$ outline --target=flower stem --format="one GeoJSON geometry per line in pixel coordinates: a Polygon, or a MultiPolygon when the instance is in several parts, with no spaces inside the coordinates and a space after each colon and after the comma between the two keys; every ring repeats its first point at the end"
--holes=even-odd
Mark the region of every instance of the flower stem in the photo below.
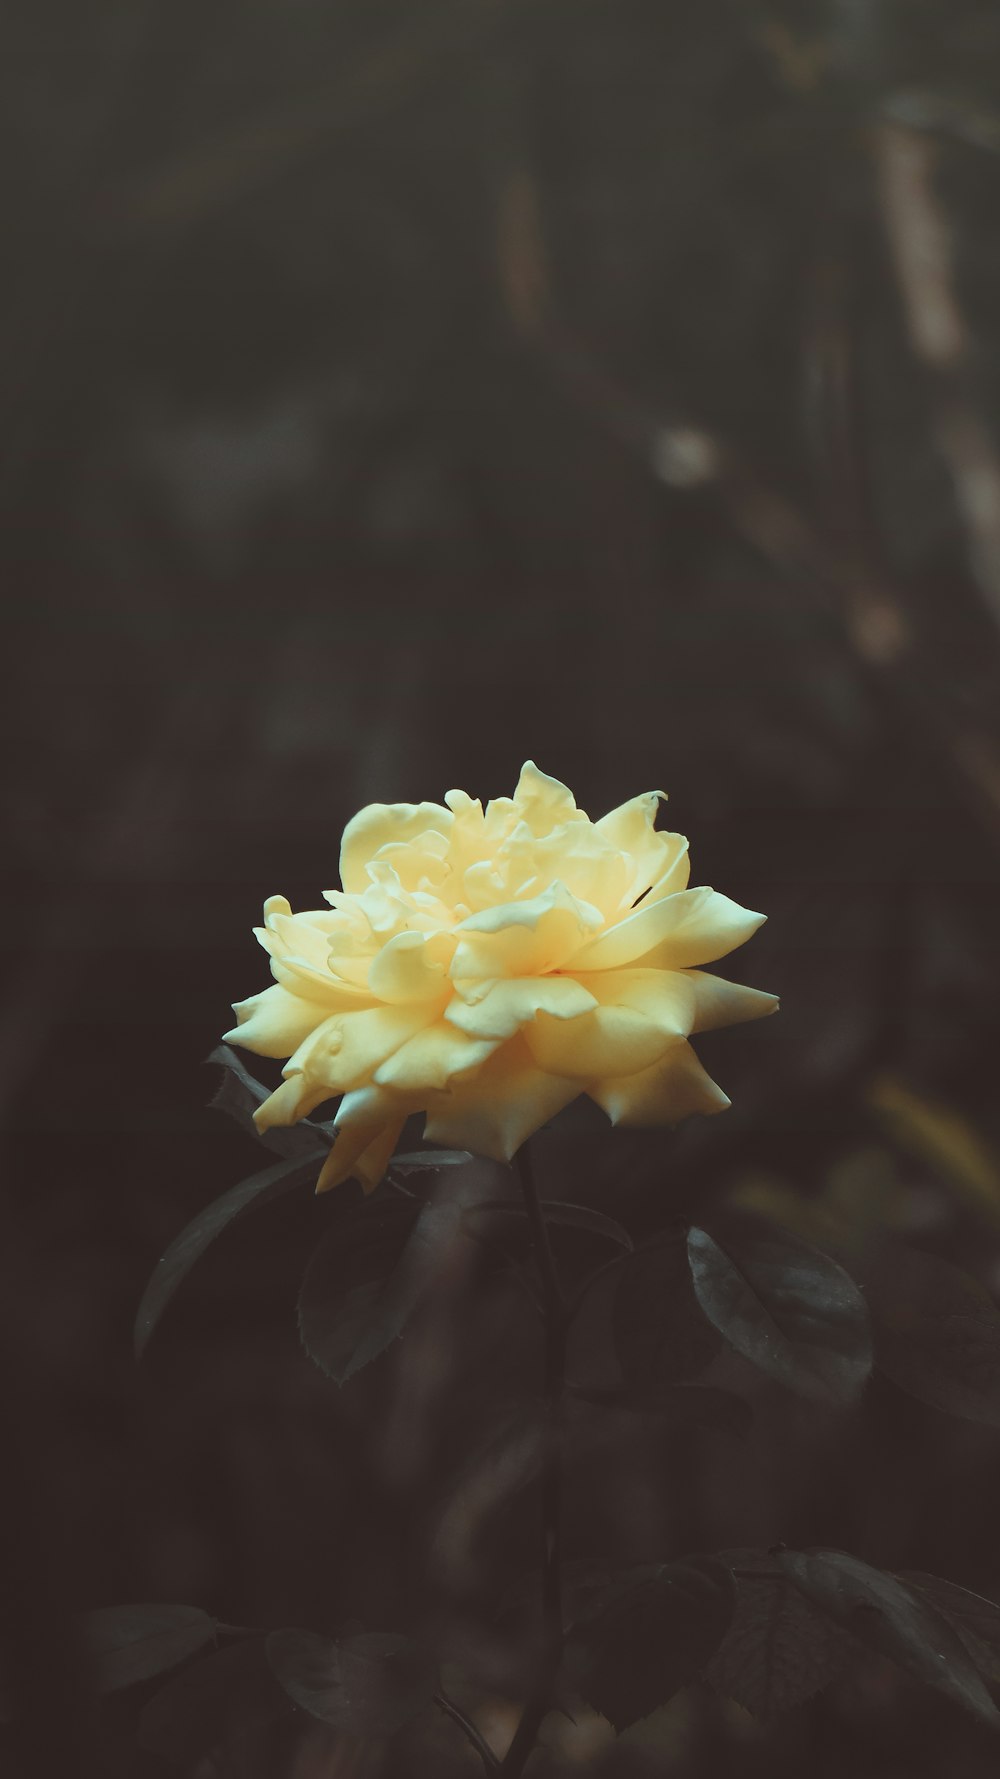
{"type": "Polygon", "coordinates": [[[551,1691],[559,1663],[563,1640],[560,1519],[562,1490],[561,1438],[568,1324],[568,1316],[526,1143],[519,1149],[515,1158],[541,1280],[545,1335],[544,1362],[544,1390],[547,1424],[542,1480],[542,1602],[545,1646],[536,1686],[527,1703],[513,1739],[500,1768],[501,1775],[520,1776],[535,1743],[537,1731],[550,1706],[551,1691]]]}
{"type": "Polygon", "coordinates": [[[500,1763],[497,1757],[477,1728],[465,1714],[442,1689],[434,1694],[434,1702],[444,1714],[456,1724],[479,1755],[487,1772],[494,1773],[500,1771],[500,1763]]]}

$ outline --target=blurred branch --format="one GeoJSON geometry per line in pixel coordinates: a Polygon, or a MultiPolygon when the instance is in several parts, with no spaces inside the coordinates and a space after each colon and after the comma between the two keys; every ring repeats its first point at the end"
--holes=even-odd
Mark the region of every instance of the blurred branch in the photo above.
{"type": "Polygon", "coordinates": [[[923,133],[894,122],[882,124],[875,132],[874,149],[886,232],[903,301],[911,347],[929,374],[939,450],[948,467],[969,541],[970,555],[976,579],[994,621],[1000,626],[1000,458],[987,426],[973,403],[974,349],[957,300],[952,233],[934,185],[937,146],[923,133]]]}
{"type": "MultiPolygon", "coordinates": [[[[1000,844],[1000,735],[976,727],[932,694],[933,676],[927,672],[903,594],[854,524],[845,538],[826,536],[789,496],[766,480],[730,442],[685,415],[656,415],[591,353],[559,316],[548,275],[540,199],[526,164],[519,157],[507,169],[497,190],[496,254],[499,283],[511,326],[578,407],[590,413],[660,483],[678,492],[707,494],[720,504],[734,530],[775,568],[782,582],[789,583],[835,617],[860,667],[882,696],[892,695],[909,722],[936,735],[962,793],[995,844],[1000,844]]],[[[996,521],[981,511],[994,474],[992,459],[967,491],[983,533],[983,548],[992,552],[997,524],[997,617],[1000,622],[1000,505],[996,521]]],[[[986,441],[964,417],[957,435],[959,450],[983,452],[986,441]]],[[[967,458],[962,456],[962,475],[972,474],[967,458]]],[[[862,497],[857,485],[851,495],[855,507],[862,497]]]]}
{"type": "Polygon", "coordinates": [[[341,131],[359,127],[389,108],[451,56],[473,47],[502,11],[501,0],[463,0],[433,13],[418,8],[399,31],[349,62],[326,87],[283,108],[138,176],[104,206],[113,219],[139,224],[187,223],[196,220],[276,175],[289,173],[319,143],[341,131]]]}

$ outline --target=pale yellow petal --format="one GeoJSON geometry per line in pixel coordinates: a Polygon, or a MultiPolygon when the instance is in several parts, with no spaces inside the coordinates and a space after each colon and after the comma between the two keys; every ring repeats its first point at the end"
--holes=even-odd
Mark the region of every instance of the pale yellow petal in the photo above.
{"type": "Polygon", "coordinates": [[[638,908],[617,924],[588,942],[572,959],[573,973],[618,968],[631,964],[677,970],[717,960],[748,940],[767,917],[747,910],[710,887],[680,892],[655,901],[647,897],[638,908]]]}
{"type": "Polygon", "coordinates": [[[301,1069],[312,1080],[326,1084],[326,1095],[349,1092],[370,1080],[381,1064],[434,1018],[434,1012],[422,1006],[390,1006],[386,1005],[335,1015],[325,1021],[305,1040],[286,1065],[285,1074],[301,1069]]]}
{"type": "Polygon", "coordinates": [[[450,973],[453,979],[516,977],[539,975],[557,969],[579,950],[588,935],[602,922],[600,912],[572,897],[563,884],[557,883],[533,899],[483,909],[462,921],[456,929],[458,942],[450,973]]]}
{"type": "Polygon", "coordinates": [[[461,1148],[497,1161],[509,1161],[524,1141],[583,1091],[579,1081],[552,1077],[539,1069],[519,1036],[501,1047],[470,1081],[458,1084],[450,1093],[439,1095],[429,1107],[424,1139],[438,1146],[461,1148]]]}
{"type": "Polygon", "coordinates": [[[688,886],[691,868],[688,839],[680,834],[665,831],[657,833],[656,840],[662,844],[659,860],[655,861],[651,887],[646,900],[653,902],[666,896],[685,891],[688,886]]]}
{"type": "Polygon", "coordinates": [[[441,1004],[450,991],[446,973],[455,949],[455,938],[447,933],[426,934],[421,932],[405,931],[392,937],[372,959],[368,971],[368,987],[381,1001],[402,1004],[424,1002],[441,1004]]]}
{"type": "Polygon", "coordinates": [[[631,1075],[650,1067],[672,1043],[689,1032],[694,1012],[694,987],[681,972],[624,970],[598,973],[582,978],[582,984],[599,1003],[593,1011],[563,1023],[541,1013],[524,1031],[524,1039],[539,1065],[554,1073],[582,1079],[631,1075]]]}
{"type": "Polygon", "coordinates": [[[464,1032],[480,1038],[508,1039],[541,1010],[559,1020],[574,1019],[598,1005],[593,995],[571,976],[553,976],[510,979],[456,985],[458,993],[445,1010],[445,1018],[464,1032]]]}
{"type": "Polygon", "coordinates": [[[655,1064],[637,1075],[589,1083],[586,1091],[608,1114],[614,1124],[629,1126],[651,1126],[672,1125],[692,1113],[710,1114],[724,1110],[730,1105],[729,1099],[706,1072],[689,1044],[683,1040],[676,1040],[655,1064]]]}
{"type": "MultiPolygon", "coordinates": [[[[653,885],[662,883],[672,869],[679,875],[687,850],[687,843],[683,836],[655,829],[655,819],[661,801],[666,801],[666,792],[651,791],[629,800],[594,823],[595,834],[618,851],[627,870],[627,880],[622,889],[622,896],[629,907],[653,885]]],[[[686,888],[686,876],[684,882],[677,882],[676,888],[686,888]]]]}
{"type": "Polygon", "coordinates": [[[692,1031],[696,1033],[745,1022],[769,1015],[778,1010],[779,1002],[775,995],[723,979],[701,971],[689,971],[687,975],[695,990],[695,1010],[692,1031]]]}
{"type": "Polygon", "coordinates": [[[401,803],[388,805],[377,803],[366,806],[348,823],[343,835],[340,858],[341,879],[345,891],[358,894],[364,892],[369,882],[367,867],[382,847],[415,841],[423,832],[432,831],[447,836],[453,821],[452,813],[441,805],[427,802],[416,805],[401,803]]]}
{"type": "Polygon", "coordinates": [[[397,1050],[375,1071],[374,1079],[377,1084],[410,1094],[436,1091],[447,1087],[454,1077],[463,1075],[479,1067],[496,1050],[498,1041],[474,1038],[442,1021],[424,1029],[397,1050]]]}
{"type": "Polygon", "coordinates": [[[367,1192],[378,1183],[393,1151],[408,1110],[394,1094],[378,1087],[368,1086],[344,1096],[334,1121],[338,1133],[317,1181],[316,1191],[320,1193],[331,1189],[353,1175],[358,1177],[367,1192]]]}
{"type": "Polygon", "coordinates": [[[235,1044],[261,1055],[274,1058],[288,1058],[325,1016],[316,1002],[297,995],[282,985],[276,985],[232,1006],[237,1018],[237,1025],[224,1035],[224,1041],[235,1044]]]}
{"type": "Polygon", "coordinates": [[[339,1006],[362,1005],[370,999],[362,981],[353,985],[332,974],[328,961],[331,946],[338,942],[338,920],[326,909],[293,915],[285,898],[275,896],[264,903],[265,926],[254,930],[255,936],[270,956],[272,972],[279,983],[303,997],[322,1003],[329,1009],[339,1006]]]}
{"type": "Polygon", "coordinates": [[[297,1070],[287,1074],[279,1086],[254,1112],[252,1120],[260,1133],[272,1127],[286,1127],[309,1115],[323,1101],[332,1097],[330,1089],[320,1083],[309,1081],[302,1071],[297,1070]]]}
{"type": "Polygon", "coordinates": [[[577,808],[574,796],[562,782],[544,773],[531,761],[527,761],[522,768],[513,799],[519,814],[535,834],[545,834],[558,824],[588,818],[577,808]]]}

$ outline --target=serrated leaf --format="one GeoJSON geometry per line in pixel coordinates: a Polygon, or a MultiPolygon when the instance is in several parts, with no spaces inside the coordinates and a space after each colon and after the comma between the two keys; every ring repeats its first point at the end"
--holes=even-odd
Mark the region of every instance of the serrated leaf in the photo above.
{"type": "MultiPolygon", "coordinates": [[[[559,1201],[543,1200],[540,1205],[546,1225],[557,1228],[564,1227],[577,1229],[602,1237],[631,1253],[633,1244],[626,1230],[610,1217],[588,1207],[559,1201]]],[[[506,1216],[527,1223],[527,1209],[521,1200],[492,1198],[478,1204],[466,1211],[466,1218],[475,1226],[490,1215],[506,1216]]]]}
{"type": "Polygon", "coordinates": [[[871,1353],[868,1314],[863,1295],[848,1274],[828,1256],[782,1231],[755,1229],[735,1231],[718,1240],[699,1228],[689,1231],[687,1248],[695,1292],[705,1314],[733,1348],[760,1369],[800,1394],[840,1405],[855,1399],[871,1370],[871,1353]]]}
{"type": "Polygon", "coordinates": [[[258,1131],[253,1121],[253,1113],[268,1096],[269,1090],[249,1073],[239,1056],[227,1044],[220,1044],[206,1059],[206,1064],[218,1066],[222,1072],[209,1106],[232,1118],[249,1136],[283,1157],[315,1156],[321,1168],[334,1136],[334,1126],[304,1118],[291,1126],[275,1126],[263,1132],[258,1131]]]}
{"type": "Polygon", "coordinates": [[[184,1228],[167,1249],[150,1278],[137,1312],[134,1336],[136,1358],[140,1358],[166,1308],[191,1269],[222,1232],[251,1209],[258,1209],[308,1181],[315,1182],[318,1169],[317,1158],[284,1160],[238,1184],[215,1200],[184,1228]]]}
{"type": "Polygon", "coordinates": [[[181,1605],[165,1604],[106,1607],[86,1613],[83,1622],[84,1641],[94,1659],[100,1691],[111,1691],[130,1686],[171,1669],[216,1640],[216,1622],[199,1608],[181,1605]]]}
{"type": "Polygon", "coordinates": [[[392,1634],[370,1633],[334,1641],[311,1632],[291,1629],[270,1633],[265,1644],[271,1670],[289,1697],[313,1716],[337,1728],[357,1734],[393,1734],[430,1702],[436,1681],[433,1663],[410,1639],[392,1634]]]}
{"type": "Polygon", "coordinates": [[[293,1711],[290,1701],[271,1673],[265,1654],[264,1637],[253,1637],[213,1653],[190,1665],[160,1690],[144,1708],[139,1719],[138,1738],[141,1748],[187,1772],[225,1745],[230,1737],[264,1729],[293,1711]]]}
{"type": "Polygon", "coordinates": [[[708,1662],[726,1634],[733,1612],[736,1590],[727,1565],[714,1558],[695,1558],[660,1566],[631,1586],[613,1583],[611,1600],[590,1602],[586,1618],[574,1629],[574,1640],[584,1651],[578,1681],[583,1698],[621,1731],[664,1704],[708,1662]]]}
{"type": "Polygon", "coordinates": [[[935,1408],[993,1426],[1000,1426],[1000,1314],[983,1286],[965,1271],[937,1256],[913,1249],[894,1248],[870,1283],[868,1291],[875,1337],[875,1361],[878,1369],[909,1394],[935,1408]]]}
{"type": "Polygon", "coordinates": [[[942,1692],[992,1725],[1000,1724],[1000,1717],[964,1644],[943,1615],[927,1599],[891,1575],[873,1568],[847,1553],[830,1549],[781,1553],[777,1559],[781,1569],[812,1603],[861,1643],[896,1662],[906,1673],[942,1692]]]}
{"type": "Polygon", "coordinates": [[[726,1635],[705,1671],[705,1678],[716,1691],[735,1700],[760,1721],[767,1722],[816,1694],[840,1674],[852,1651],[849,1639],[828,1615],[811,1603],[780,1570],[775,1558],[764,1552],[749,1549],[720,1552],[721,1559],[737,1573],[735,1611],[726,1635]]]}
{"type": "Polygon", "coordinates": [[[705,1369],[720,1349],[721,1339],[697,1301],[685,1253],[684,1233],[671,1231],[663,1233],[633,1252],[621,1265],[614,1304],[613,1320],[615,1345],[621,1368],[630,1387],[641,1394],[656,1394],[664,1385],[684,1383],[705,1369]]]}

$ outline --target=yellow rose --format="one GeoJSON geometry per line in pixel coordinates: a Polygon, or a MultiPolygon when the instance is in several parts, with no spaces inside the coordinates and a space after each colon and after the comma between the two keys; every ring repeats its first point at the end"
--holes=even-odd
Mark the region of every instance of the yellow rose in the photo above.
{"type": "Polygon", "coordinates": [[[370,804],[346,826],[341,849],[342,890],[323,892],[329,908],[294,914],[284,897],[269,898],[257,936],[270,955],[276,985],[234,1006],[238,1024],[226,1037],[265,1057],[286,1058],[282,1083],[255,1114],[259,1128],[293,1123],[332,1096],[344,1095],[335,1119],[338,1135],[316,1187],[325,1190],[354,1174],[371,1191],[383,1176],[408,1114],[426,1111],[426,1140],[507,1161],[531,1133],[584,1091],[621,1125],[668,1125],[693,1112],[716,1112],[730,1104],[686,1042],[690,1034],[774,1012],[775,997],[705,973],[696,966],[717,960],[747,940],[765,919],[709,888],[688,889],[688,841],[653,827],[661,792],[644,793],[592,823],[565,786],[526,763],[514,794],[482,805],[456,789],[441,804],[370,804]]]}

